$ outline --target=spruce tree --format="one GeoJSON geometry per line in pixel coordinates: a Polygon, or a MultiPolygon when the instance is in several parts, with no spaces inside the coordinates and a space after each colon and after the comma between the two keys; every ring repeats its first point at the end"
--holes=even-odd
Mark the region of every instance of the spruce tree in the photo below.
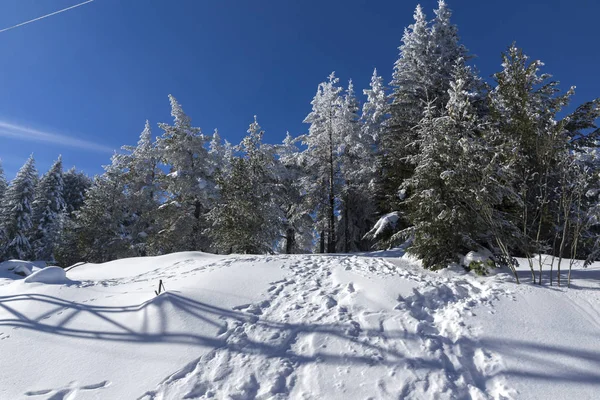
{"type": "Polygon", "coordinates": [[[158,147],[163,163],[168,167],[169,172],[164,178],[164,186],[166,201],[161,207],[159,216],[161,228],[157,242],[159,246],[155,251],[161,253],[177,251],[208,250],[209,246],[207,239],[203,233],[207,226],[205,215],[215,201],[215,194],[213,170],[211,164],[211,159],[205,146],[210,140],[202,134],[199,128],[192,126],[191,120],[184,112],[181,106],[174,97],[170,95],[171,113],[174,119],[173,125],[162,123],[158,126],[165,132],[158,140],[158,147]]]}
{"type": "Polygon", "coordinates": [[[67,217],[71,218],[74,212],[79,210],[84,203],[86,191],[92,186],[92,180],[84,173],[77,170],[73,167],[63,174],[63,198],[65,202],[65,206],[67,217]]]}
{"type": "Polygon", "coordinates": [[[347,89],[342,99],[336,124],[341,136],[340,157],[340,177],[342,181],[340,196],[338,232],[338,250],[345,252],[364,250],[362,239],[369,229],[373,222],[374,208],[372,189],[376,166],[373,149],[374,145],[372,136],[363,133],[359,116],[359,105],[354,93],[352,81],[350,81],[347,89]]]}
{"type": "Polygon", "coordinates": [[[106,171],[101,175],[96,177],[92,186],[86,193],[86,198],[84,204],[75,214],[75,223],[76,239],[80,256],[82,257],[82,261],[98,263],[135,255],[130,246],[130,239],[126,227],[131,218],[125,196],[125,186],[126,182],[124,173],[119,164],[118,156],[114,155],[110,165],[104,167],[106,171]]]}
{"type": "Polygon", "coordinates": [[[404,180],[410,178],[414,172],[415,164],[410,162],[420,151],[416,126],[422,118],[425,106],[429,107],[434,117],[441,115],[445,112],[453,69],[458,59],[467,60],[467,50],[460,44],[456,26],[450,22],[451,12],[444,1],[440,0],[433,20],[430,24],[419,5],[414,14],[415,22],[405,30],[400,49],[400,56],[394,65],[389,122],[383,138],[383,152],[380,163],[383,173],[380,183],[380,192],[385,193],[385,201],[380,203],[380,213],[403,209],[402,203],[404,199],[410,196],[410,192],[399,196],[399,189],[404,180]]]}
{"type": "Polygon", "coordinates": [[[30,239],[29,235],[33,226],[32,219],[32,206],[34,199],[34,194],[37,175],[33,156],[30,157],[18,172],[15,178],[11,183],[6,191],[2,206],[1,223],[4,233],[4,258],[9,259],[13,258],[24,260],[30,259],[33,255],[30,239]]]}
{"type": "Polygon", "coordinates": [[[0,161],[0,201],[3,199],[7,189],[8,185],[2,165],[1,160],[0,161]]]}
{"type": "Polygon", "coordinates": [[[313,109],[305,119],[304,122],[310,124],[309,132],[304,138],[303,144],[307,146],[302,155],[307,170],[311,174],[303,179],[308,207],[313,211],[316,218],[316,230],[320,237],[319,251],[332,253],[336,252],[336,208],[339,201],[341,188],[340,181],[340,154],[342,138],[338,123],[342,101],[341,94],[342,88],[338,86],[339,80],[333,72],[326,82],[319,84],[317,92],[311,103],[313,109]]]}
{"type": "Polygon", "coordinates": [[[297,143],[301,141],[302,137],[294,138],[287,132],[282,144],[276,147],[279,163],[278,179],[280,192],[280,205],[283,215],[283,230],[282,235],[283,239],[280,244],[280,250],[286,254],[305,253],[312,251],[312,236],[313,222],[307,204],[303,187],[303,180],[308,174],[304,166],[297,143]]]}
{"type": "Polygon", "coordinates": [[[513,44],[502,56],[504,70],[494,75],[497,84],[490,94],[491,120],[498,134],[491,140],[506,149],[501,156],[503,164],[512,165],[516,178],[514,189],[520,196],[520,202],[505,205],[504,209],[512,215],[513,222],[520,227],[520,236],[510,240],[509,246],[512,253],[525,256],[546,251],[555,246],[555,233],[554,224],[556,209],[552,210],[552,205],[558,201],[557,192],[552,188],[557,188],[560,174],[559,167],[560,160],[568,156],[569,140],[563,123],[556,116],[566,104],[573,93],[573,88],[563,94],[559,94],[558,82],[550,81],[550,75],[538,73],[543,64],[537,60],[530,62],[525,54],[513,44]]]}
{"type": "Polygon", "coordinates": [[[125,190],[124,194],[128,212],[130,216],[126,228],[129,237],[131,241],[130,245],[136,254],[143,256],[147,254],[148,248],[148,241],[156,239],[156,212],[159,206],[159,200],[162,194],[161,181],[163,177],[163,171],[159,168],[160,154],[153,140],[150,124],[146,121],[145,127],[140,136],[137,146],[122,146],[124,153],[117,156],[119,168],[124,171],[125,190]]]}
{"type": "Polygon", "coordinates": [[[49,171],[42,177],[37,186],[33,206],[33,243],[34,256],[36,260],[50,261],[54,262],[54,250],[59,238],[65,212],[65,202],[63,196],[64,187],[62,165],[62,157],[59,157],[51,167],[49,171]]]}
{"type": "Polygon", "coordinates": [[[220,253],[236,253],[253,254],[272,253],[277,239],[281,231],[282,216],[280,207],[277,203],[279,193],[275,172],[277,168],[272,146],[262,144],[263,132],[257,122],[255,116],[255,120],[250,126],[247,136],[243,139],[238,148],[241,153],[240,157],[234,157],[228,162],[231,166],[229,173],[220,172],[217,182],[219,190],[219,200],[207,215],[211,225],[206,231],[213,241],[213,245],[220,253]]]}

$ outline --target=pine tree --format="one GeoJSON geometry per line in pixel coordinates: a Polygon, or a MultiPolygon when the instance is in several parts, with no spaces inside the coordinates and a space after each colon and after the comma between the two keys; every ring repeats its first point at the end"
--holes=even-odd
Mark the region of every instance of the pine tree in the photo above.
{"type": "Polygon", "coordinates": [[[494,141],[509,151],[502,152],[502,161],[506,164],[511,164],[517,177],[514,189],[520,196],[519,204],[507,204],[505,207],[521,230],[519,240],[511,240],[509,246],[512,253],[525,256],[546,251],[555,246],[554,221],[552,206],[558,199],[553,189],[558,187],[560,172],[558,168],[559,161],[567,156],[569,146],[564,127],[557,117],[557,113],[566,105],[573,92],[573,88],[564,94],[558,94],[557,82],[549,81],[550,75],[538,73],[543,63],[536,60],[529,62],[527,56],[513,44],[502,56],[503,62],[503,70],[495,75],[496,86],[490,94],[491,119],[498,133],[494,141]]]}
{"type": "Polygon", "coordinates": [[[294,138],[287,132],[282,144],[276,147],[276,151],[279,161],[278,179],[280,190],[280,205],[283,215],[283,227],[281,249],[285,254],[306,253],[312,251],[312,228],[313,222],[310,216],[310,210],[306,208],[307,204],[304,200],[305,196],[302,183],[303,179],[308,175],[303,164],[300,151],[296,144],[302,141],[302,137],[294,138]]]}
{"type": "Polygon", "coordinates": [[[409,251],[422,259],[426,268],[442,268],[458,260],[458,255],[484,246],[496,248],[499,228],[507,228],[496,213],[490,221],[489,207],[503,202],[510,192],[506,187],[506,179],[495,156],[496,150],[486,142],[486,126],[478,116],[473,101],[478,96],[468,84],[475,81],[469,68],[465,67],[463,60],[458,60],[452,78],[445,115],[436,117],[433,104],[428,108],[418,130],[420,153],[413,161],[416,165],[414,176],[406,182],[413,194],[407,201],[410,219],[415,224],[405,232],[415,236],[409,251]]]}
{"type": "Polygon", "coordinates": [[[426,104],[435,117],[445,113],[452,72],[458,59],[468,59],[465,47],[460,45],[456,26],[450,23],[451,12],[444,1],[440,0],[435,11],[436,16],[430,25],[419,5],[414,14],[415,22],[405,30],[400,49],[400,56],[394,66],[390,110],[390,119],[383,138],[383,146],[385,151],[381,156],[382,175],[380,192],[386,193],[385,201],[380,204],[380,213],[402,209],[402,202],[410,193],[399,195],[399,188],[403,181],[411,177],[414,172],[415,164],[410,162],[419,151],[419,142],[416,127],[422,117],[426,104]]]}
{"type": "Polygon", "coordinates": [[[207,231],[213,241],[213,245],[219,252],[253,254],[272,253],[277,239],[281,231],[281,215],[277,199],[278,194],[276,177],[274,173],[276,161],[274,155],[272,146],[262,144],[263,132],[257,122],[255,116],[255,120],[249,127],[248,134],[238,146],[241,156],[235,157],[229,161],[231,168],[228,174],[221,173],[217,179],[220,195],[218,203],[208,212],[208,218],[211,224],[207,231]]]}
{"type": "Polygon", "coordinates": [[[32,221],[32,206],[37,175],[34,163],[34,159],[31,155],[23,166],[22,166],[6,191],[2,205],[1,224],[5,235],[4,250],[4,257],[8,259],[13,258],[24,260],[28,259],[33,256],[29,235],[33,226],[32,221]]]}
{"type": "Polygon", "coordinates": [[[390,84],[392,88],[389,107],[390,117],[388,125],[382,138],[382,150],[380,164],[382,168],[381,187],[379,191],[385,194],[385,201],[379,203],[381,214],[400,209],[402,200],[398,196],[398,192],[403,181],[411,177],[414,167],[408,161],[408,156],[416,154],[418,150],[416,146],[417,137],[414,128],[419,122],[422,117],[425,102],[430,101],[429,92],[432,63],[430,55],[430,29],[424,13],[421,7],[417,6],[414,15],[414,23],[405,29],[400,48],[400,56],[394,65],[393,79],[390,84]]]}
{"type": "Polygon", "coordinates": [[[221,138],[216,129],[215,128],[209,147],[209,153],[211,164],[210,173],[215,176],[219,173],[222,172],[226,174],[229,170],[230,166],[228,163],[232,158],[234,150],[232,145],[226,139],[223,144],[221,138]]]}
{"type": "Polygon", "coordinates": [[[377,69],[374,69],[369,89],[363,90],[363,94],[367,97],[367,101],[363,105],[361,117],[361,134],[370,137],[373,143],[379,145],[383,135],[388,114],[388,105],[386,91],[382,77],[377,74],[377,69]]]}
{"type": "Polygon", "coordinates": [[[92,186],[86,193],[86,198],[84,204],[75,214],[75,228],[78,248],[82,261],[98,263],[135,255],[130,246],[130,239],[125,226],[129,221],[130,216],[125,195],[125,175],[119,164],[119,157],[115,154],[110,165],[104,167],[106,171],[101,175],[96,177],[92,186]]]}
{"type": "Polygon", "coordinates": [[[62,165],[62,157],[59,157],[46,174],[42,177],[37,186],[35,193],[35,199],[33,205],[33,244],[34,256],[36,260],[55,261],[54,256],[54,250],[59,238],[65,211],[65,202],[63,196],[63,189],[64,187],[62,165]]]}
{"type": "Polygon", "coordinates": [[[63,198],[65,202],[65,208],[68,218],[72,217],[74,212],[79,210],[84,203],[86,191],[92,186],[92,180],[87,175],[82,172],[79,172],[74,167],[63,173],[63,198]]]}
{"type": "Polygon", "coordinates": [[[5,194],[8,187],[8,185],[2,165],[1,160],[0,161],[0,201],[3,199],[5,194]]]}
{"type": "Polygon", "coordinates": [[[147,254],[149,240],[156,239],[156,212],[159,206],[159,199],[162,194],[160,183],[163,178],[163,173],[159,166],[160,158],[159,152],[153,141],[150,123],[146,121],[145,127],[140,136],[137,146],[122,146],[124,153],[117,156],[119,167],[124,171],[125,195],[129,217],[126,229],[131,241],[130,245],[136,254],[143,256],[147,254]]]}
{"type": "Polygon", "coordinates": [[[369,229],[373,222],[374,206],[372,199],[372,185],[375,174],[375,166],[373,149],[374,145],[371,135],[363,135],[359,115],[359,105],[354,93],[352,81],[351,80],[341,102],[340,111],[335,125],[341,136],[340,157],[340,176],[342,183],[340,197],[338,233],[338,250],[345,252],[364,250],[362,239],[369,229]]]}
{"type": "Polygon", "coordinates": [[[304,138],[304,143],[307,147],[302,155],[307,171],[311,171],[311,175],[304,178],[304,186],[307,193],[306,199],[316,218],[316,229],[320,234],[320,252],[334,253],[336,249],[336,206],[339,201],[341,188],[340,181],[340,156],[341,136],[338,123],[340,108],[342,101],[341,94],[342,88],[338,86],[339,79],[332,73],[327,81],[319,84],[317,93],[312,101],[312,110],[303,122],[310,124],[309,133],[304,138]]]}
{"type": "Polygon", "coordinates": [[[211,173],[213,169],[211,165],[211,159],[205,146],[209,139],[201,134],[200,129],[192,126],[190,118],[186,115],[178,102],[173,96],[169,96],[171,107],[171,114],[174,119],[173,125],[161,123],[159,127],[165,132],[158,140],[158,148],[161,154],[163,163],[168,166],[169,172],[164,179],[164,187],[167,200],[161,207],[160,219],[161,229],[157,242],[160,246],[155,252],[161,253],[177,251],[208,250],[209,246],[207,239],[202,233],[207,226],[205,219],[205,213],[211,208],[215,198],[214,178],[211,173]]]}

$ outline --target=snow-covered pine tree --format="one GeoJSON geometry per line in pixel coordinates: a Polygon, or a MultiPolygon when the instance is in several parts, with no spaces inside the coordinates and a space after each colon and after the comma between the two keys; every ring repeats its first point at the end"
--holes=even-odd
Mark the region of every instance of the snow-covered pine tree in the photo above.
{"type": "Polygon", "coordinates": [[[125,188],[125,197],[130,217],[126,228],[131,241],[131,246],[135,254],[142,256],[146,255],[148,251],[148,241],[156,238],[156,212],[159,206],[159,199],[162,193],[160,184],[163,178],[163,173],[159,166],[160,160],[160,154],[153,140],[150,124],[147,120],[136,146],[122,146],[124,153],[117,156],[120,167],[124,172],[125,188]]]}
{"type": "MultiPolygon", "coordinates": [[[[448,94],[449,84],[453,79],[454,67],[458,60],[467,61],[469,58],[467,50],[464,45],[460,44],[457,26],[450,22],[452,13],[447,4],[444,0],[438,0],[438,8],[434,11],[435,17],[432,22],[431,27],[430,49],[431,65],[430,87],[427,89],[429,99],[436,102],[438,106],[445,106],[449,100],[448,94]]],[[[473,97],[477,96],[474,92],[473,97]]],[[[470,80],[475,77],[469,77],[470,80]]],[[[472,82],[465,82],[469,84],[472,82]]]]}
{"type": "Polygon", "coordinates": [[[232,145],[226,139],[223,143],[217,129],[215,129],[209,145],[209,153],[211,164],[211,174],[215,176],[221,172],[227,173],[230,167],[228,163],[232,158],[234,150],[232,145]]]}
{"type": "Polygon", "coordinates": [[[405,232],[413,234],[414,238],[409,251],[421,259],[426,268],[442,268],[458,260],[458,256],[483,245],[490,246],[493,236],[488,225],[487,215],[481,212],[488,202],[494,204],[502,200],[501,193],[496,200],[488,195],[498,192],[501,178],[496,170],[497,166],[494,156],[494,151],[485,140],[484,126],[471,102],[478,96],[468,84],[474,81],[470,70],[460,58],[453,73],[445,115],[436,118],[433,104],[428,109],[418,128],[420,154],[415,156],[413,161],[416,165],[414,176],[406,182],[413,194],[407,201],[410,219],[414,225],[405,232]]]}
{"type": "Polygon", "coordinates": [[[8,185],[5,175],[1,160],[0,161],[0,201],[2,200],[6,192],[8,185]]]}
{"type": "Polygon", "coordinates": [[[414,23],[405,29],[401,44],[399,48],[400,56],[394,65],[393,78],[390,84],[392,88],[389,107],[390,117],[387,127],[383,134],[381,144],[383,149],[380,162],[382,169],[382,175],[380,192],[385,194],[385,201],[379,204],[381,214],[400,209],[403,198],[398,197],[399,189],[404,180],[412,176],[414,166],[409,163],[407,157],[418,152],[416,132],[414,128],[422,118],[425,104],[434,98],[428,95],[431,87],[430,81],[432,74],[432,64],[430,47],[431,33],[426,17],[419,4],[414,12],[414,23]]]}
{"type": "Polygon", "coordinates": [[[306,194],[305,200],[317,219],[315,228],[320,238],[319,251],[332,253],[336,252],[336,211],[340,198],[341,187],[340,183],[340,148],[342,140],[338,122],[342,100],[341,96],[342,88],[338,86],[339,80],[332,72],[326,82],[319,84],[317,92],[311,103],[312,110],[303,122],[310,124],[309,131],[303,142],[307,147],[302,154],[302,161],[310,174],[302,178],[306,194]]]}
{"type": "Polygon", "coordinates": [[[65,202],[65,207],[68,218],[71,218],[74,212],[80,209],[84,202],[86,192],[92,185],[92,180],[84,173],[75,169],[75,166],[63,173],[63,198],[65,202]]]}
{"type": "Polygon", "coordinates": [[[383,78],[379,76],[376,69],[374,69],[370,84],[369,89],[364,89],[363,94],[367,97],[366,101],[363,105],[360,119],[361,121],[361,133],[371,138],[372,142],[380,147],[379,144],[382,138],[388,116],[388,101],[385,87],[383,83],[383,78]]]}
{"type": "Polygon", "coordinates": [[[37,177],[34,158],[31,155],[18,172],[16,176],[7,189],[3,201],[0,222],[5,235],[4,250],[4,258],[9,259],[13,258],[24,260],[30,259],[33,255],[29,235],[33,226],[32,221],[32,206],[34,199],[34,194],[37,177]]]}
{"type": "Polygon", "coordinates": [[[231,167],[228,174],[221,173],[217,179],[220,195],[218,203],[208,212],[208,218],[211,224],[207,231],[213,242],[213,246],[221,253],[234,253],[255,254],[272,253],[276,242],[282,229],[281,225],[282,215],[278,202],[279,191],[277,185],[275,160],[273,147],[262,143],[263,132],[257,122],[255,116],[255,121],[250,125],[247,136],[243,139],[238,148],[241,153],[240,157],[234,157],[230,162],[231,167]]]}
{"type": "Polygon", "coordinates": [[[281,251],[287,254],[300,253],[309,253],[312,249],[312,238],[313,222],[304,200],[304,193],[301,179],[307,174],[302,163],[299,149],[296,144],[302,141],[302,137],[294,138],[287,132],[282,144],[276,147],[276,152],[279,158],[278,180],[280,189],[280,205],[284,216],[283,239],[280,245],[281,251]]]}
{"type": "Polygon", "coordinates": [[[158,140],[158,147],[164,164],[168,166],[169,172],[164,179],[164,188],[166,196],[166,200],[161,207],[159,217],[161,229],[156,242],[161,246],[153,250],[159,253],[165,253],[177,251],[208,250],[210,245],[203,233],[207,225],[204,214],[211,208],[215,198],[214,178],[212,174],[211,158],[206,147],[209,138],[201,134],[200,128],[193,127],[190,119],[184,112],[181,106],[174,97],[170,95],[171,113],[174,119],[173,125],[162,123],[158,126],[165,132],[158,140]]]}
{"type": "Polygon", "coordinates": [[[130,246],[130,239],[124,225],[129,222],[130,216],[125,195],[125,177],[120,165],[118,155],[113,155],[111,164],[104,167],[106,171],[101,175],[96,177],[92,186],[86,193],[86,197],[83,205],[75,214],[75,222],[76,240],[81,259],[77,261],[96,262],[104,262],[134,255],[130,246]]]}
{"type": "Polygon", "coordinates": [[[390,110],[390,119],[383,137],[383,147],[385,151],[380,158],[383,172],[380,191],[387,194],[381,213],[402,209],[402,202],[410,193],[399,196],[399,187],[405,179],[410,178],[414,171],[415,165],[408,162],[414,155],[419,153],[417,133],[415,127],[421,120],[426,103],[435,116],[443,114],[448,100],[448,91],[454,67],[458,59],[467,60],[467,50],[460,44],[456,26],[450,23],[451,12],[444,1],[440,0],[432,24],[428,23],[421,7],[417,6],[414,16],[415,22],[405,30],[400,49],[400,56],[394,66],[390,110]]]}
{"type": "Polygon", "coordinates": [[[35,259],[54,262],[54,250],[59,240],[59,236],[62,229],[63,220],[65,216],[66,207],[63,195],[64,186],[62,164],[62,157],[59,156],[46,174],[38,182],[35,192],[35,198],[33,204],[33,221],[32,242],[35,259]]]}
{"type": "Polygon", "coordinates": [[[537,60],[530,62],[525,54],[513,44],[502,56],[503,71],[495,74],[496,86],[490,93],[491,120],[496,129],[497,135],[492,141],[508,150],[501,153],[502,163],[512,165],[517,178],[514,189],[521,197],[519,204],[504,204],[503,209],[509,212],[515,224],[521,227],[521,234],[519,238],[506,238],[512,254],[528,256],[535,253],[547,252],[556,246],[556,230],[553,226],[557,216],[557,208],[552,206],[558,203],[557,193],[554,189],[559,187],[560,173],[559,168],[560,160],[568,156],[570,141],[563,124],[556,116],[566,104],[573,93],[573,88],[563,94],[558,94],[557,82],[549,81],[550,75],[538,73],[543,63],[537,60]]]}
{"type": "Polygon", "coordinates": [[[375,212],[371,185],[375,175],[376,167],[374,153],[374,144],[372,136],[363,134],[359,117],[359,105],[354,93],[352,81],[350,81],[341,102],[339,115],[336,121],[336,128],[340,133],[341,142],[340,151],[340,176],[342,183],[340,196],[337,250],[345,252],[364,250],[362,238],[367,233],[374,222],[373,217],[375,212]]]}
{"type": "Polygon", "coordinates": [[[74,214],[83,206],[87,190],[92,186],[92,180],[85,174],[72,168],[63,173],[63,198],[65,202],[65,211],[57,241],[54,250],[54,257],[58,265],[65,267],[72,265],[82,260],[84,257],[78,242],[79,227],[74,214]]]}

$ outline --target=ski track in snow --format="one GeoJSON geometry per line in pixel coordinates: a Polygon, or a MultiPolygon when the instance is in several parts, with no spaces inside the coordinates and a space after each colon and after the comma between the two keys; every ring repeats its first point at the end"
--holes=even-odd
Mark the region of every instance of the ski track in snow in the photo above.
{"type": "MultiPolygon", "coordinates": [[[[271,283],[262,301],[233,307],[232,313],[221,317],[224,326],[219,332],[219,337],[225,344],[208,352],[168,377],[153,390],[140,396],[140,400],[221,398],[238,399],[317,399],[322,398],[421,399],[510,399],[516,396],[502,376],[503,364],[497,355],[481,347],[472,328],[464,323],[463,316],[478,305],[492,313],[491,304],[501,296],[512,296],[492,278],[484,280],[467,275],[435,274],[420,270],[408,261],[400,260],[393,264],[384,259],[352,256],[278,256],[260,260],[280,263],[289,274],[287,279],[271,283]],[[354,300],[359,293],[354,282],[342,282],[334,277],[336,271],[345,271],[358,277],[399,275],[415,284],[411,295],[398,297],[395,307],[371,309],[354,300]]],[[[174,279],[209,268],[224,267],[244,257],[223,260],[195,269],[181,270],[181,265],[173,265],[169,271],[157,270],[131,279],[104,281],[102,285],[117,285],[124,282],[137,282],[167,277],[174,279]]]]}

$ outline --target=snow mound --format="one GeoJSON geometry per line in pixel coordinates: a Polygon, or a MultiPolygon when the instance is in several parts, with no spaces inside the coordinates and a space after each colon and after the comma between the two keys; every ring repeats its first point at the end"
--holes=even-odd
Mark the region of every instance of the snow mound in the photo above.
{"type": "Polygon", "coordinates": [[[33,273],[25,278],[23,282],[30,283],[60,284],[64,284],[72,282],[71,280],[66,277],[66,272],[62,268],[54,266],[49,266],[33,273]]]}
{"type": "Polygon", "coordinates": [[[0,263],[0,271],[8,271],[21,276],[27,276],[31,275],[35,266],[33,263],[27,261],[15,260],[11,260],[0,263]]]}

